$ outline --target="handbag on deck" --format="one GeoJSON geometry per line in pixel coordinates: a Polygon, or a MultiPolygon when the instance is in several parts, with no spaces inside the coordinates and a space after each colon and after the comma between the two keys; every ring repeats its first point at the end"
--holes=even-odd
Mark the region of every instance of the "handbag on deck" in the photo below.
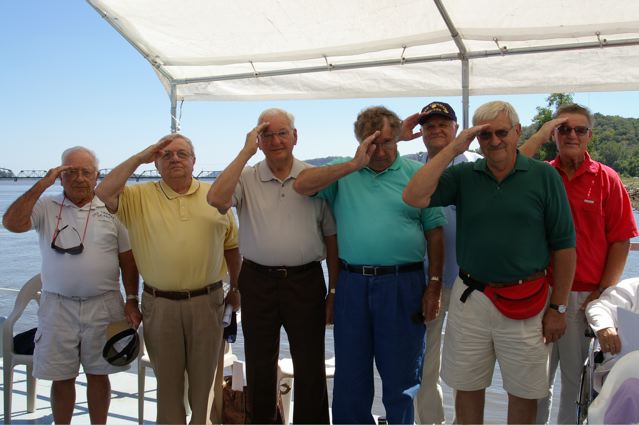
{"type": "MultiPolygon", "coordinates": [[[[243,362],[235,362],[233,365],[233,375],[224,377],[223,383],[222,410],[222,424],[243,424],[247,423],[248,412],[247,409],[247,386],[243,386],[243,362]]],[[[276,415],[275,424],[284,424],[284,413],[281,395],[278,393],[276,415]]]]}

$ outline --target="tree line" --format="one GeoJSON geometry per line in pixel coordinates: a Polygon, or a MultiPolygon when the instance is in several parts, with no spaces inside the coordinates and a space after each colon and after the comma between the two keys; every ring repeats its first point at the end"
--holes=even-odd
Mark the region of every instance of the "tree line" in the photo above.
{"type": "MultiPolygon", "coordinates": [[[[639,175],[639,118],[626,118],[618,116],[606,115],[594,112],[593,137],[588,146],[588,150],[592,158],[609,166],[623,176],[635,177],[639,175]]],[[[554,93],[548,96],[546,105],[537,107],[537,113],[531,125],[522,128],[521,142],[525,141],[537,131],[545,122],[550,120],[554,112],[561,104],[573,102],[573,96],[569,93],[554,93]]],[[[541,148],[537,158],[543,160],[549,160],[555,158],[557,151],[554,142],[549,142],[541,148]]]]}

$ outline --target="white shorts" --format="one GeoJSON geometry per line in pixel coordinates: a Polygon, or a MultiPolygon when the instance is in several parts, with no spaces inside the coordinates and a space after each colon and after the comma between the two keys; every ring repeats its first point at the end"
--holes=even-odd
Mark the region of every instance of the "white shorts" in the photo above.
{"type": "Polygon", "coordinates": [[[124,319],[124,304],[122,296],[119,291],[111,291],[98,296],[86,298],[65,297],[57,294],[43,291],[38,312],[38,329],[35,336],[34,365],[33,377],[55,381],[71,379],[78,376],[80,363],[86,374],[103,375],[127,370],[130,366],[118,367],[110,365],[102,356],[102,351],[106,341],[106,328],[109,323],[124,319]]]}
{"type": "Polygon", "coordinates": [[[468,391],[482,390],[491,385],[496,359],[499,363],[502,375],[503,387],[508,394],[527,399],[537,399],[545,397],[548,393],[548,373],[549,355],[553,344],[545,344],[543,339],[542,320],[545,309],[534,317],[523,320],[510,319],[499,312],[490,300],[481,291],[473,291],[464,303],[460,302],[460,297],[467,286],[457,277],[452,290],[442,358],[442,378],[451,387],[457,390],[468,391]]]}

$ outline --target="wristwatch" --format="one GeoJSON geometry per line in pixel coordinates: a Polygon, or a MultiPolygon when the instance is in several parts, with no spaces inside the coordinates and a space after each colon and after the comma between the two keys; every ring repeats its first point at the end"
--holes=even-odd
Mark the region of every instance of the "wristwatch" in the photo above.
{"type": "Polygon", "coordinates": [[[566,313],[567,309],[567,306],[562,304],[554,304],[553,303],[549,304],[550,309],[551,308],[554,309],[561,314],[562,314],[566,313]]]}

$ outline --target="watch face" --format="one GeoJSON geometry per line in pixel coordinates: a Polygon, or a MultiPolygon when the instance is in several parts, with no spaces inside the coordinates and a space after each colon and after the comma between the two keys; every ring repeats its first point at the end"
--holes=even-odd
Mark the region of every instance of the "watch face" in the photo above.
{"type": "Polygon", "coordinates": [[[550,304],[549,307],[554,309],[560,313],[566,313],[567,309],[568,308],[564,305],[550,304]]]}

